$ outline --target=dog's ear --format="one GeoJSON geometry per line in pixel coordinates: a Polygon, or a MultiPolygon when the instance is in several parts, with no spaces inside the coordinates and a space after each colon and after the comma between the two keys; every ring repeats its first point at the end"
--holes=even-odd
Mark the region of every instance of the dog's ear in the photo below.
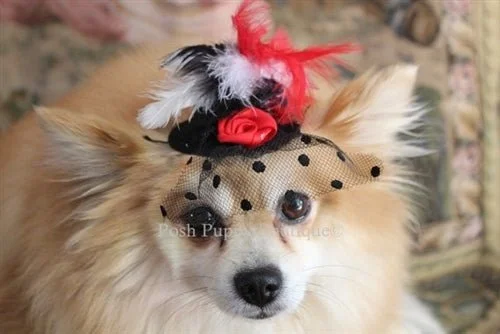
{"type": "Polygon", "coordinates": [[[105,183],[120,177],[121,173],[136,162],[138,154],[142,151],[141,141],[131,135],[130,130],[123,126],[103,120],[97,115],[77,113],[61,109],[45,108],[38,107],[36,111],[39,123],[48,141],[47,161],[51,167],[61,170],[70,175],[72,180],[85,182],[92,181],[105,183]]]}
{"type": "Polygon", "coordinates": [[[419,125],[424,112],[415,105],[412,96],[418,67],[406,65],[386,68],[377,72],[371,71],[349,83],[335,94],[328,107],[306,116],[306,124],[310,124],[316,133],[334,140],[348,151],[355,151],[375,154],[384,160],[389,159],[420,155],[423,153],[421,148],[412,141],[402,140],[401,135],[410,133],[419,125]]]}

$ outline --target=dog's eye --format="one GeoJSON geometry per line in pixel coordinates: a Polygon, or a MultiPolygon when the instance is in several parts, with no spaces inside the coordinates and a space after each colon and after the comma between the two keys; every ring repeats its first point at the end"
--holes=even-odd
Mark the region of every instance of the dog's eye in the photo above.
{"type": "Polygon", "coordinates": [[[305,217],[309,214],[311,205],[310,199],[307,195],[288,190],[285,194],[281,203],[281,211],[284,217],[291,223],[296,223],[301,221],[305,217]]]}
{"type": "Polygon", "coordinates": [[[182,218],[187,227],[189,234],[198,237],[206,237],[214,235],[217,229],[222,229],[223,225],[220,216],[215,213],[210,207],[206,206],[201,206],[192,209],[185,213],[182,218]]]}

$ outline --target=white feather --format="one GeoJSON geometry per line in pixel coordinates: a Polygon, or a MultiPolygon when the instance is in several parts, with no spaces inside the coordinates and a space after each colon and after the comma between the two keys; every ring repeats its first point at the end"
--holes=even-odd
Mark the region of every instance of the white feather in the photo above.
{"type": "Polygon", "coordinates": [[[220,98],[225,99],[238,98],[246,102],[251,96],[254,90],[256,84],[259,79],[259,72],[258,68],[242,55],[235,48],[227,48],[225,52],[212,60],[208,66],[209,73],[212,77],[216,77],[220,82],[218,93],[220,98]]]}
{"type": "Polygon", "coordinates": [[[210,96],[206,96],[200,91],[196,87],[199,81],[194,75],[181,80],[173,80],[168,83],[167,87],[153,91],[150,96],[157,101],[147,105],[139,111],[138,120],[142,127],[149,129],[159,128],[165,126],[172,119],[177,119],[180,115],[183,109],[193,106],[194,109],[203,108],[208,111],[213,102],[210,96]]]}

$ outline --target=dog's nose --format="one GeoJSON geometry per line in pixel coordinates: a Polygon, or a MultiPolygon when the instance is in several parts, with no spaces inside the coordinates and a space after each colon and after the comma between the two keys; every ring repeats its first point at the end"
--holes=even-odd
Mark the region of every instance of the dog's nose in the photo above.
{"type": "Polygon", "coordinates": [[[263,307],[273,301],[279,293],[282,286],[282,275],[280,270],[273,266],[268,266],[266,267],[262,267],[250,270],[246,270],[238,273],[234,276],[234,282],[237,293],[243,299],[250,304],[263,307]]]}

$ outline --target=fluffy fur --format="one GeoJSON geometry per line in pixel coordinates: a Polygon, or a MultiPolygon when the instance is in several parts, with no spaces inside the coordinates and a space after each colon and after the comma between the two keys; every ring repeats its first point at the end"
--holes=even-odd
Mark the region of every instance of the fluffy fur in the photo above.
{"type": "Polygon", "coordinates": [[[313,204],[312,214],[304,223],[294,226],[280,226],[282,234],[277,233],[278,221],[270,211],[231,218],[232,235],[223,245],[217,241],[198,242],[160,231],[158,226],[173,227],[161,215],[159,207],[164,196],[175,183],[183,157],[166,146],[145,141],[143,135],[164,139],[159,132],[141,130],[136,121],[136,111],[152,101],[142,95],[151,83],[164,75],[154,67],[156,59],[179,46],[173,43],[167,48],[148,49],[117,59],[99,71],[83,85],[53,106],[37,109],[9,130],[0,143],[0,173],[2,177],[0,197],[0,333],[107,333],[316,333],[320,332],[353,333],[442,333],[439,327],[418,302],[410,298],[405,303],[408,242],[405,224],[410,219],[411,206],[403,192],[407,173],[397,160],[422,153],[414,142],[403,142],[398,134],[412,130],[422,114],[410,107],[416,69],[409,67],[394,67],[365,75],[340,90],[326,108],[320,108],[306,115],[307,132],[331,139],[346,151],[372,153],[384,160],[384,180],[328,195],[313,204]],[[247,319],[256,311],[236,297],[230,282],[236,270],[270,263],[278,266],[284,274],[286,293],[267,311],[277,314],[265,320],[247,319]],[[313,233],[322,229],[330,231],[327,236],[313,233]]]}

